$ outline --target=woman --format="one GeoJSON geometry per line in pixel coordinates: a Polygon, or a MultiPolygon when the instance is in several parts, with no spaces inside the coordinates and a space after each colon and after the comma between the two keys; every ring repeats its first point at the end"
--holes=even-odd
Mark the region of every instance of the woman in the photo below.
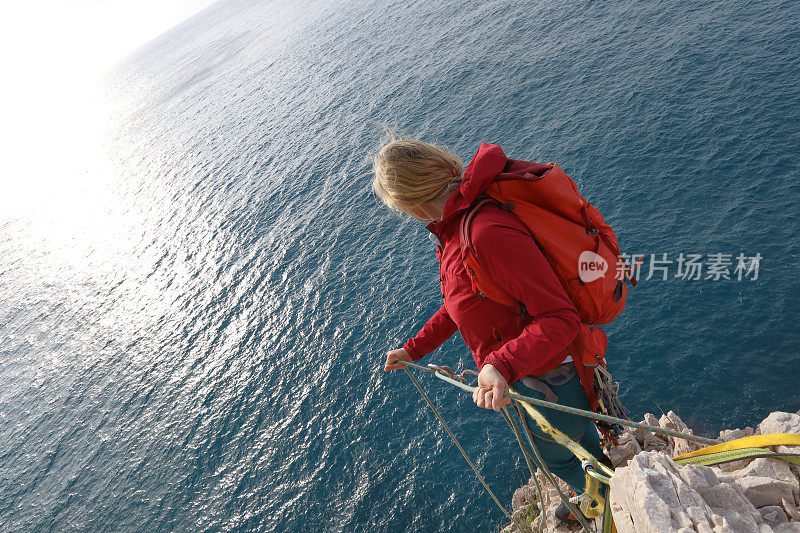
{"type": "MultiPolygon", "coordinates": [[[[471,226],[472,243],[478,260],[494,283],[520,303],[520,307],[509,307],[476,294],[462,260],[459,223],[466,210],[504,168],[507,160],[499,146],[484,143],[462,174],[462,161],[455,155],[438,146],[411,139],[398,139],[392,133],[392,141],[382,147],[373,160],[373,191],[391,209],[408,214],[426,225],[440,262],[440,280],[444,303],[415,336],[398,349],[386,353],[385,371],[403,368],[402,361],[416,361],[433,351],[458,330],[472,353],[480,372],[473,400],[478,407],[499,410],[511,401],[505,396],[510,384],[521,394],[590,410],[589,402],[574,369],[568,346],[579,332],[579,314],[523,223],[513,214],[494,204],[483,207],[475,214],[471,226]]],[[[585,477],[579,461],[571,452],[553,441],[530,419],[536,445],[549,469],[574,488],[579,495],[583,492],[585,477]]],[[[544,413],[552,424],[599,458],[603,457],[596,428],[590,419],[547,409],[544,413]]],[[[563,521],[574,522],[563,503],[557,514],[563,521]]]]}

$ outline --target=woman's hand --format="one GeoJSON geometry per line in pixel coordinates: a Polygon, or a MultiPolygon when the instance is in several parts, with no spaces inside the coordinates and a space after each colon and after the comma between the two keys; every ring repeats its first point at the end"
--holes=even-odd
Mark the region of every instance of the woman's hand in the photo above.
{"type": "Polygon", "coordinates": [[[411,362],[412,358],[405,349],[401,348],[401,349],[392,350],[387,352],[385,366],[384,370],[387,371],[396,369],[400,369],[405,367],[405,365],[396,362],[399,361],[404,361],[411,362]]]}
{"type": "Polygon", "coordinates": [[[480,372],[478,376],[478,386],[473,392],[473,400],[478,407],[499,411],[504,407],[509,404],[511,400],[505,396],[509,389],[507,382],[500,372],[491,364],[485,364],[480,372]]]}

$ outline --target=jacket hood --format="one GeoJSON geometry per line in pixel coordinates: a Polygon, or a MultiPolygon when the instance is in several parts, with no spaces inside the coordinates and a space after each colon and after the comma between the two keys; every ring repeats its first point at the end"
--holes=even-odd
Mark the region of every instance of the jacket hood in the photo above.
{"type": "Polygon", "coordinates": [[[498,174],[502,172],[508,160],[500,146],[487,143],[482,143],[463,173],[461,184],[457,190],[449,197],[445,204],[441,220],[437,222],[431,222],[426,226],[430,231],[438,233],[447,222],[469,206],[475,199],[487,189],[498,174]]]}

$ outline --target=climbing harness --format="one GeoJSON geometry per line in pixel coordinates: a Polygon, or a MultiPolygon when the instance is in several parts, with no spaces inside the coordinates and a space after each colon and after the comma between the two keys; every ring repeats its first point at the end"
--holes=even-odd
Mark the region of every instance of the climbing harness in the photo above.
{"type": "MultiPolygon", "coordinates": [[[[543,502],[541,489],[535,475],[535,467],[540,468],[546,478],[555,488],[560,498],[587,533],[594,531],[586,519],[603,515],[603,533],[610,532],[614,530],[608,500],[600,496],[599,483],[608,484],[614,471],[600,462],[579,444],[551,425],[547,420],[534,406],[545,407],[589,418],[612,425],[641,428],[654,433],[712,445],[717,445],[719,441],[636,422],[602,413],[597,413],[520,395],[510,388],[506,396],[514,401],[513,406],[524,427],[527,443],[523,442],[520,431],[507,406],[501,410],[501,414],[512,430],[520,445],[527,465],[535,481],[539,502],[543,502]],[[558,443],[566,447],[581,460],[586,477],[585,491],[592,501],[582,502],[579,511],[561,490],[541,457],[533,439],[533,433],[523,413],[527,414],[558,443]],[[528,450],[525,444],[529,445],[533,453],[528,450]]],[[[428,372],[433,372],[435,376],[470,393],[476,389],[465,383],[467,374],[478,376],[478,371],[468,370],[459,374],[448,367],[430,364],[426,367],[412,362],[398,361],[443,426],[484,487],[507,518],[513,522],[513,517],[503,506],[494,494],[451,430],[410,371],[409,367],[428,372]]],[[[611,389],[615,394],[604,397],[611,399],[604,408],[619,414],[621,409],[627,414],[620,402],[616,407],[612,399],[616,396],[616,389],[611,389]]],[[[610,383],[610,377],[607,373],[600,378],[610,383]]],[[[539,519],[540,532],[544,519],[539,519]]],[[[711,446],[710,451],[718,446],[711,446]]],[[[783,456],[794,454],[779,454],[783,456]]]]}

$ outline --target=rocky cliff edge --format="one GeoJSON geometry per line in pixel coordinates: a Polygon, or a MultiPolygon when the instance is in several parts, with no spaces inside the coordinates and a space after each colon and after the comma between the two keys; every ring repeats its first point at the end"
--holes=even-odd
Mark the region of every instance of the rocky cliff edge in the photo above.
{"type": "MultiPolygon", "coordinates": [[[[800,467],[780,459],[760,458],[734,461],[716,466],[678,465],[670,458],[701,448],[698,443],[657,435],[638,429],[622,434],[619,445],[607,450],[616,468],[611,482],[610,503],[618,533],[694,532],[703,533],[774,533],[800,532],[800,467]]],[[[541,513],[533,481],[515,492],[512,500],[515,522],[504,529],[505,533],[538,531],[539,521],[544,520],[543,531],[563,533],[580,531],[580,527],[565,526],[555,518],[554,512],[560,501],[554,488],[548,486],[543,474],[536,473],[542,487],[545,513],[541,513]]],[[[800,411],[796,413],[773,412],[756,427],[722,431],[719,437],[723,442],[753,435],[776,433],[800,434],[800,411]]],[[[644,423],[687,433],[693,433],[673,411],[658,419],[650,413],[645,415],[644,423]]],[[[772,446],[771,451],[800,454],[800,446],[772,446]]],[[[601,520],[595,519],[595,531],[601,531],[601,520]]],[[[562,490],[568,493],[568,487],[562,483],[562,490]]]]}

